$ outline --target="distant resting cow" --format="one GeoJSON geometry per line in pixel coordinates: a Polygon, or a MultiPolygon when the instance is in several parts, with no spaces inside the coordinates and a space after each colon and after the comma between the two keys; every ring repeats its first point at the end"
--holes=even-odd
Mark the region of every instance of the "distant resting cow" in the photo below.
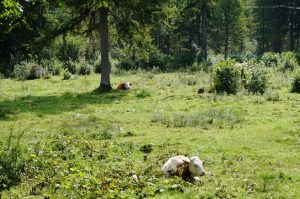
{"type": "Polygon", "coordinates": [[[131,88],[132,84],[133,83],[127,82],[123,83],[122,83],[118,85],[117,90],[127,90],[131,88]]]}

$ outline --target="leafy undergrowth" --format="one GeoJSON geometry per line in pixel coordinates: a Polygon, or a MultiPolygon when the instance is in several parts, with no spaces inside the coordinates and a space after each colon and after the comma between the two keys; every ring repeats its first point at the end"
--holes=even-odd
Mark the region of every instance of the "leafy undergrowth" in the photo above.
{"type": "Polygon", "coordinates": [[[81,197],[94,198],[98,197],[105,198],[130,198],[135,197],[142,198],[151,196],[168,191],[176,191],[183,192],[184,187],[195,186],[181,180],[180,178],[166,178],[162,176],[157,166],[162,164],[169,155],[163,154],[155,159],[144,156],[143,161],[136,165],[130,157],[134,151],[139,151],[139,146],[130,141],[126,142],[113,142],[109,141],[103,142],[95,142],[67,135],[53,134],[46,138],[47,142],[37,141],[33,144],[21,155],[27,157],[23,165],[25,168],[22,174],[16,174],[25,182],[30,182],[30,184],[24,184],[22,187],[23,191],[13,188],[10,193],[12,197],[33,196],[41,196],[49,198],[65,197],[66,198],[76,198],[81,197]],[[137,178],[133,177],[135,174],[137,178]]]}
{"type": "Polygon", "coordinates": [[[174,74],[142,74],[113,77],[114,85],[129,80],[134,84],[133,90],[121,92],[114,91],[107,94],[97,94],[92,92],[98,85],[98,76],[81,77],[74,80],[62,80],[58,78],[20,82],[11,80],[0,80],[0,124],[1,158],[0,166],[1,198],[177,198],[299,198],[300,172],[299,166],[300,120],[300,94],[290,93],[284,76],[277,76],[270,88],[264,95],[252,95],[242,91],[234,95],[221,95],[213,93],[196,94],[199,87],[208,88],[209,76],[202,73],[196,74],[172,73],[174,74]],[[200,178],[200,183],[193,184],[176,177],[167,177],[162,174],[161,167],[168,158],[178,154],[192,156],[197,155],[205,160],[205,169],[212,174],[200,178]],[[25,132],[22,137],[11,135],[25,132]],[[9,169],[15,172],[5,172],[9,169]]]}

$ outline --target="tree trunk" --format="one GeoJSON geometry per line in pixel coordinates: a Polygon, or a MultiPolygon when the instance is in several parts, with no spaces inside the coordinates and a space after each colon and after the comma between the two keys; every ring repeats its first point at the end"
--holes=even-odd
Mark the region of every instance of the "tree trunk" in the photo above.
{"type": "Polygon", "coordinates": [[[207,59],[207,2],[204,2],[204,5],[203,3],[201,11],[202,15],[202,61],[206,61],[207,59]]]}
{"type": "Polygon", "coordinates": [[[228,53],[229,54],[228,52],[229,38],[229,25],[228,16],[226,12],[225,14],[225,25],[224,23],[225,27],[225,42],[224,46],[225,45],[224,49],[225,53],[225,56],[224,56],[227,61],[228,57],[228,53]]]}
{"type": "MultiPolygon", "coordinates": [[[[290,51],[293,51],[295,47],[294,32],[294,21],[295,23],[294,14],[294,10],[292,9],[290,9],[290,24],[289,28],[290,34],[290,51]]],[[[295,6],[294,1],[292,1],[290,6],[294,6],[293,7],[295,6]]]]}
{"type": "MultiPolygon", "coordinates": [[[[261,53],[262,55],[265,51],[265,8],[263,7],[263,12],[262,21],[263,25],[262,30],[263,31],[262,34],[262,53],[261,53]]],[[[265,5],[265,4],[264,0],[263,1],[263,5],[264,7],[265,5]]]]}
{"type": "MultiPolygon", "coordinates": [[[[199,30],[199,34],[197,35],[198,37],[197,39],[199,40],[197,41],[198,43],[199,48],[203,49],[202,48],[202,36],[203,38],[201,23],[202,25],[201,18],[202,14],[200,10],[198,14],[197,15],[197,19],[196,17],[197,23],[197,30],[199,30]]],[[[200,60],[200,58],[203,58],[201,57],[199,57],[199,62],[200,60]]]]}
{"type": "Polygon", "coordinates": [[[103,8],[100,8],[100,33],[101,53],[101,74],[100,87],[100,91],[108,91],[112,90],[110,79],[110,72],[109,53],[109,47],[108,28],[108,10],[109,9],[101,7],[103,8]]]}

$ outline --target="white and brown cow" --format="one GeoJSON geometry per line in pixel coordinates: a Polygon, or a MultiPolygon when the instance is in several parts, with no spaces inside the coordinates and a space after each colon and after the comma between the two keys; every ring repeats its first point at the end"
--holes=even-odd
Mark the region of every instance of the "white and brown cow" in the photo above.
{"type": "Polygon", "coordinates": [[[127,90],[131,88],[132,84],[133,83],[127,82],[123,83],[122,83],[118,85],[117,90],[127,90]]]}
{"type": "Polygon", "coordinates": [[[185,180],[199,181],[199,176],[204,176],[205,172],[203,167],[204,161],[199,158],[200,157],[195,156],[190,158],[180,155],[171,158],[163,165],[162,170],[164,174],[169,175],[175,175],[181,177],[185,180]]]}

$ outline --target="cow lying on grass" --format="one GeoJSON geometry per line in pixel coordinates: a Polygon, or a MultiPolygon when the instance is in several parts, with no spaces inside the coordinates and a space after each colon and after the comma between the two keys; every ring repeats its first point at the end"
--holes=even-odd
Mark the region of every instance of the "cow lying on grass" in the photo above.
{"type": "Polygon", "coordinates": [[[132,84],[133,83],[127,82],[123,83],[122,83],[118,85],[117,90],[127,90],[131,88],[132,84]]]}
{"type": "Polygon", "coordinates": [[[185,180],[194,181],[199,181],[199,176],[204,176],[205,174],[205,170],[204,172],[203,165],[204,161],[199,158],[200,157],[195,156],[190,158],[183,156],[179,155],[181,156],[176,156],[171,158],[163,165],[162,170],[164,174],[169,175],[173,175],[181,177],[185,180]]]}

